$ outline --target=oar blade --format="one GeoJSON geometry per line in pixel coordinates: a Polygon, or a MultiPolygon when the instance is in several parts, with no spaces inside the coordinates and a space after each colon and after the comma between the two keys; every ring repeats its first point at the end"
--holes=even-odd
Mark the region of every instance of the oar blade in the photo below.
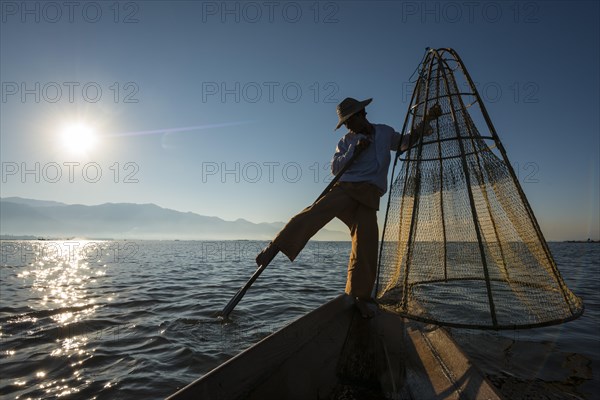
{"type": "Polygon", "coordinates": [[[262,265],[256,270],[252,276],[244,286],[238,290],[238,291],[228,303],[221,312],[218,316],[224,319],[228,319],[229,315],[241,300],[245,294],[248,289],[266,268],[268,264],[262,265]]]}

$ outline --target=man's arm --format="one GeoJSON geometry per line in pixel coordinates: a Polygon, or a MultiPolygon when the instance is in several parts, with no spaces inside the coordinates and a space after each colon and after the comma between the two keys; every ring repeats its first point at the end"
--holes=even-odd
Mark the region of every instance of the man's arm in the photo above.
{"type": "Polygon", "coordinates": [[[438,118],[442,113],[440,105],[436,104],[428,110],[424,118],[424,121],[420,122],[408,135],[404,135],[402,139],[402,143],[400,143],[396,150],[403,152],[407,150],[417,144],[420,139],[424,136],[428,136],[432,134],[433,130],[429,124],[429,122],[434,120],[438,118]]]}
{"type": "Polygon", "coordinates": [[[338,144],[331,165],[331,170],[333,175],[337,175],[347,162],[352,156],[354,152],[356,146],[353,144],[348,144],[343,138],[338,144]]]}

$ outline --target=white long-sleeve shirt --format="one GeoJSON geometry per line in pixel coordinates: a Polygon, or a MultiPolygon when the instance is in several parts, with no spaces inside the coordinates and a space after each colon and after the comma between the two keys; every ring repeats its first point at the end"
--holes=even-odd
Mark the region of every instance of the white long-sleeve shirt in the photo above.
{"type": "Polygon", "coordinates": [[[405,135],[403,139],[401,134],[395,131],[392,127],[382,124],[373,124],[375,129],[374,134],[370,136],[349,132],[341,138],[339,142],[331,164],[332,172],[335,176],[352,156],[360,139],[365,139],[371,141],[371,144],[363,150],[361,154],[341,177],[339,181],[352,182],[368,182],[374,184],[381,189],[383,195],[387,190],[387,175],[391,158],[390,151],[396,151],[399,147],[400,141],[402,140],[401,152],[408,149],[410,141],[409,135],[405,135]]]}

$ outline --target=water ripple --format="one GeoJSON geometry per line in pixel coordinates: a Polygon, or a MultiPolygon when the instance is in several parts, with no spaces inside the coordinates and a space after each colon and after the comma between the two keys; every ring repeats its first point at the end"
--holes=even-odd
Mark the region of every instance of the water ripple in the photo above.
{"type": "MultiPolygon", "coordinates": [[[[163,398],[274,331],[343,292],[350,243],[311,243],[293,264],[280,254],[250,289],[226,324],[214,317],[255,271],[252,258],[265,242],[104,242],[97,243],[101,253],[92,260],[84,254],[51,255],[42,251],[27,263],[7,259],[1,274],[2,304],[0,312],[1,395],[24,398],[94,398],[98,399],[163,398]]],[[[575,368],[590,360],[594,377],[587,380],[597,386],[600,355],[598,345],[600,285],[599,246],[568,244],[550,244],[567,284],[586,302],[586,314],[576,321],[558,327],[504,336],[477,333],[461,334],[465,347],[490,375],[502,379],[520,379],[540,366],[526,367],[538,354],[534,350],[554,354],[547,377],[556,375],[559,361],[575,368]],[[506,365],[506,348],[533,350],[521,351],[520,368],[497,370],[498,365],[506,365]],[[493,354],[495,343],[499,353],[493,354]]],[[[24,242],[29,249],[41,244],[24,242]]]]}

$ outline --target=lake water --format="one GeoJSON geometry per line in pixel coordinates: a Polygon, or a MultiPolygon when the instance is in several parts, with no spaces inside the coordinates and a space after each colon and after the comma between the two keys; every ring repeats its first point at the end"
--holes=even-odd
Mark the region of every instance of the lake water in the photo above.
{"type": "MultiPolygon", "coordinates": [[[[294,263],[279,255],[249,291],[233,313],[231,323],[222,324],[214,317],[254,272],[254,256],[267,243],[250,241],[70,241],[1,241],[0,282],[0,397],[5,398],[160,399],[170,394],[279,328],[342,293],[345,286],[345,272],[350,246],[348,242],[311,242],[294,263]]],[[[569,287],[584,300],[586,311],[578,320],[558,326],[525,331],[503,332],[452,330],[452,334],[467,353],[508,398],[589,399],[599,398],[600,388],[600,244],[550,243],[550,248],[569,287]]]]}

